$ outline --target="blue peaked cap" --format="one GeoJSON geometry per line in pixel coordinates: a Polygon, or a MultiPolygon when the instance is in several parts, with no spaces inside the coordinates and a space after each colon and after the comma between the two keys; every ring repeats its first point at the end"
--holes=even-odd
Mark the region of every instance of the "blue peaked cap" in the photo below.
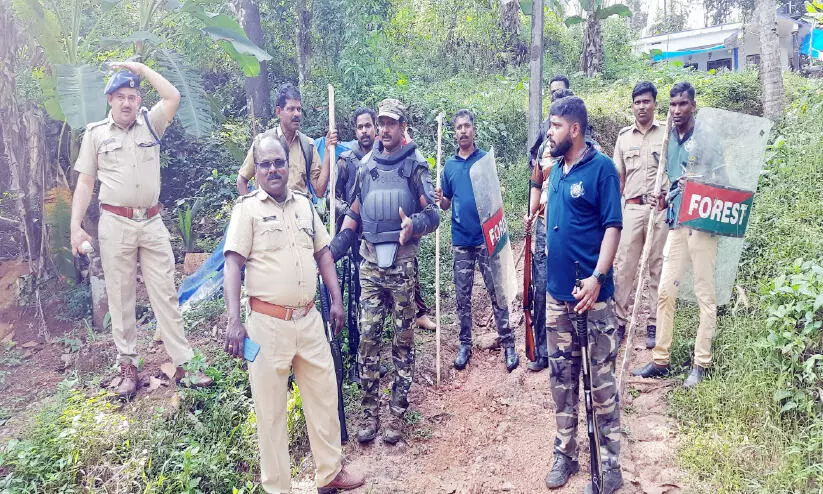
{"type": "Polygon", "coordinates": [[[108,95],[119,89],[124,87],[139,88],[140,84],[140,77],[129,71],[124,70],[116,73],[110,78],[106,87],[104,93],[108,95]]]}

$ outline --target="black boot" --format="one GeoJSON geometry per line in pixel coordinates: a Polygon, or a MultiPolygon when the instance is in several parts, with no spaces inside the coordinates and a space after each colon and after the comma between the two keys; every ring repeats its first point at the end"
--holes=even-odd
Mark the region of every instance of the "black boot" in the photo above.
{"type": "Polygon", "coordinates": [[[648,325],[646,329],[646,340],[645,344],[647,349],[653,349],[656,345],[656,325],[648,325]]]}
{"type": "Polygon", "coordinates": [[[573,460],[569,457],[561,453],[555,453],[555,457],[553,465],[545,480],[546,486],[551,489],[559,488],[566,484],[571,476],[579,471],[579,463],[573,460]]]}
{"type": "Polygon", "coordinates": [[[619,339],[619,344],[623,342],[625,340],[626,326],[624,325],[619,325],[617,329],[617,335],[619,339]]]}
{"type": "Polygon", "coordinates": [[[538,357],[534,362],[529,362],[527,365],[528,370],[534,372],[539,372],[547,368],[548,368],[548,357],[538,357]]]}
{"type": "MultiPolygon", "coordinates": [[[[605,470],[603,477],[603,484],[600,490],[600,494],[611,494],[615,492],[623,486],[622,470],[618,469],[605,470]]],[[[591,494],[593,491],[590,481],[583,490],[584,494],[591,494]]]]}
{"type": "Polygon", "coordinates": [[[454,361],[454,368],[458,370],[463,370],[466,366],[471,356],[471,345],[461,344],[459,348],[457,356],[454,361]]]}
{"type": "Polygon", "coordinates": [[[682,386],[686,389],[690,389],[699,383],[703,381],[705,374],[705,369],[697,365],[694,365],[689,375],[682,386]]]}
{"type": "Polygon", "coordinates": [[[653,362],[649,362],[648,364],[640,368],[633,371],[631,375],[646,378],[664,377],[669,375],[670,371],[670,366],[666,365],[659,365],[653,362]]]}
{"type": "Polygon", "coordinates": [[[508,372],[512,372],[519,364],[519,356],[514,347],[506,347],[504,350],[504,358],[506,367],[508,372]]]}

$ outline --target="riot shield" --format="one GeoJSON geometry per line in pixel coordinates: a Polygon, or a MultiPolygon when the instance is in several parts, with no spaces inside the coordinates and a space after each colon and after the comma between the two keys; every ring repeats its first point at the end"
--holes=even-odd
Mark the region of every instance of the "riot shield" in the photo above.
{"type": "MultiPolygon", "coordinates": [[[[719,237],[715,273],[715,292],[717,305],[727,304],[731,298],[741,256],[745,245],[744,236],[755,193],[759,176],[764,164],[764,155],[772,124],[769,119],[713,108],[703,108],[698,111],[693,135],[686,147],[689,153],[699,157],[701,147],[711,146],[722,154],[722,173],[713,177],[691,176],[690,170],[686,170],[687,182],[676,208],[680,225],[714,233],[719,237]]],[[[686,300],[695,301],[692,269],[690,265],[681,279],[679,297],[686,300]]]]}
{"type": "Polygon", "coordinates": [[[473,164],[470,170],[470,177],[483,233],[485,246],[489,254],[491,271],[493,276],[499,303],[503,306],[509,307],[514,300],[516,292],[516,273],[510,238],[505,217],[502,195],[495,162],[493,147],[485,156],[473,164]]]}

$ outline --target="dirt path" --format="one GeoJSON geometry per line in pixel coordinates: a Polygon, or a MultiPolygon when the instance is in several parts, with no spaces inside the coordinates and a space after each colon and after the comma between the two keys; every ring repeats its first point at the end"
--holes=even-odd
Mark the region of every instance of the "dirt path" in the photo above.
{"type": "MultiPolygon", "coordinates": [[[[510,374],[506,372],[499,349],[487,351],[475,347],[472,359],[465,371],[457,372],[450,365],[455,356],[458,328],[456,322],[443,324],[443,383],[435,388],[434,337],[432,333],[418,332],[415,383],[410,394],[410,417],[405,441],[397,446],[386,446],[378,439],[371,445],[361,446],[353,438],[345,448],[348,463],[368,474],[368,483],[356,493],[484,493],[505,492],[522,493],[549,492],[543,481],[552,463],[555,428],[553,402],[549,389],[548,369],[537,374],[527,371],[524,347],[524,327],[521,321],[516,330],[517,349],[521,355],[521,365],[510,374]]],[[[625,431],[621,459],[626,486],[619,492],[673,493],[688,490],[682,487],[685,476],[676,467],[674,451],[676,445],[675,426],[666,414],[666,393],[675,382],[656,380],[629,380],[621,423],[625,431]]],[[[559,493],[581,492],[588,480],[589,454],[585,431],[585,413],[581,403],[579,433],[581,469],[559,493]]],[[[475,338],[494,329],[479,326],[488,320],[490,308],[481,277],[476,275],[473,297],[475,338]]],[[[641,335],[636,335],[630,369],[640,365],[649,357],[641,335]]],[[[454,299],[451,287],[443,301],[446,320],[454,320],[454,299]]],[[[314,492],[309,475],[305,474],[296,483],[295,492],[314,492]]],[[[350,435],[357,431],[359,416],[348,419],[350,435]]],[[[513,313],[513,323],[521,320],[519,313],[513,313]]],[[[389,386],[388,377],[380,384],[389,386]]]]}

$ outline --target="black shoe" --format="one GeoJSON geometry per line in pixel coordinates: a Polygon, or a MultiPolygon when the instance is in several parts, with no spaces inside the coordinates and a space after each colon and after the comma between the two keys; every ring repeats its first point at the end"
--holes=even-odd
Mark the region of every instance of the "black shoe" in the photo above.
{"type": "Polygon", "coordinates": [[[619,325],[617,329],[617,335],[619,339],[619,343],[621,343],[625,340],[626,326],[624,325],[619,325]]]}
{"type": "Polygon", "coordinates": [[[383,362],[381,362],[379,368],[379,372],[380,378],[382,378],[389,374],[390,370],[388,366],[383,362]]]}
{"type": "Polygon", "coordinates": [[[359,376],[358,365],[354,364],[349,367],[349,380],[351,383],[360,384],[360,380],[359,376]]]}
{"type": "Polygon", "coordinates": [[[559,453],[555,453],[555,457],[553,465],[545,480],[546,486],[551,489],[559,488],[566,484],[571,476],[579,471],[579,462],[574,460],[563,454],[559,453]]]}
{"type": "Polygon", "coordinates": [[[373,441],[377,435],[379,430],[379,421],[377,417],[367,417],[364,422],[363,426],[357,433],[356,438],[359,443],[367,443],[373,441]]]}
{"type": "Polygon", "coordinates": [[[646,329],[646,349],[653,349],[656,345],[656,325],[649,325],[646,329]]]}
{"type": "Polygon", "coordinates": [[[508,372],[512,372],[519,364],[519,355],[513,347],[506,347],[504,350],[504,358],[506,367],[508,372]]]}
{"type": "Polygon", "coordinates": [[[539,372],[547,368],[548,368],[548,357],[539,357],[533,362],[529,362],[527,365],[528,370],[534,372],[539,372]]]}
{"type": "Polygon", "coordinates": [[[646,378],[664,377],[670,375],[670,365],[661,366],[653,362],[649,362],[649,363],[642,367],[633,371],[631,375],[646,378]]]}
{"type": "Polygon", "coordinates": [[[705,369],[697,365],[694,365],[689,375],[682,386],[686,389],[689,389],[701,382],[704,378],[705,373],[705,369]]]}
{"type": "MultiPolygon", "coordinates": [[[[605,471],[603,477],[603,484],[600,490],[600,494],[611,494],[615,492],[623,486],[622,470],[618,469],[614,469],[605,471]]],[[[591,494],[593,491],[590,481],[583,490],[584,494],[591,494]]]]}
{"type": "Polygon", "coordinates": [[[458,370],[463,370],[466,366],[471,356],[471,345],[461,344],[459,348],[457,356],[454,361],[454,368],[458,370]]]}

